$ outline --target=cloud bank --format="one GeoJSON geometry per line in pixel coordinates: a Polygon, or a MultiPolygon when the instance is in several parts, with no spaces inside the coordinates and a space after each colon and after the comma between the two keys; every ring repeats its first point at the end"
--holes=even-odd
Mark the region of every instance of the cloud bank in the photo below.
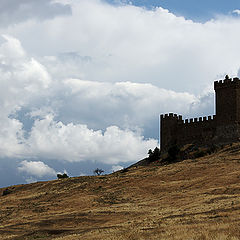
{"type": "Polygon", "coordinates": [[[173,90],[179,92],[187,91],[196,94],[200,94],[202,90],[210,85],[213,79],[217,79],[227,73],[236,75],[239,67],[239,58],[238,53],[240,49],[238,42],[240,20],[238,17],[222,16],[204,23],[198,23],[176,16],[167,10],[160,7],[151,10],[129,5],[114,6],[99,0],[83,0],[79,1],[68,1],[72,11],[72,15],[47,20],[41,24],[35,20],[10,27],[2,32],[17,37],[30,54],[36,55],[45,66],[49,66],[49,70],[54,77],[60,78],[65,77],[86,79],[91,81],[114,82],[128,81],[138,83],[150,83],[158,87],[173,90]]]}
{"type": "Polygon", "coordinates": [[[5,41],[0,48],[2,55],[1,80],[8,90],[2,93],[2,123],[1,136],[4,143],[0,148],[2,156],[10,157],[56,159],[72,162],[89,160],[112,164],[120,162],[130,162],[144,157],[149,149],[158,145],[157,140],[144,138],[142,134],[144,127],[148,126],[154,119],[158,119],[159,112],[168,111],[188,113],[191,106],[200,100],[192,94],[186,93],[179,93],[169,90],[159,88],[151,84],[124,82],[109,83],[105,82],[96,82],[78,79],[53,79],[45,67],[35,59],[29,57],[18,40],[9,36],[4,36],[5,41]],[[19,116],[23,108],[25,120],[19,116]],[[31,121],[31,127],[26,126],[31,121]],[[8,73],[11,68],[11,74],[8,73]]]}
{"type": "MultiPolygon", "coordinates": [[[[68,161],[78,161],[95,160],[106,163],[112,163],[133,161],[144,156],[147,149],[157,145],[157,141],[152,139],[145,139],[137,132],[126,128],[122,129],[116,126],[108,126],[105,131],[89,129],[87,125],[70,123],[65,124],[58,120],[54,120],[58,107],[62,106],[62,100],[66,93],[70,96],[66,97],[75,108],[78,102],[74,102],[76,94],[80,96],[87,106],[89,98],[93,97],[95,103],[103,97],[94,93],[100,90],[92,85],[94,90],[86,95],[86,88],[84,86],[87,82],[79,80],[84,87],[78,86],[74,91],[71,86],[76,83],[72,80],[58,81],[53,81],[44,66],[32,58],[29,58],[18,40],[9,36],[3,36],[6,41],[0,46],[1,60],[2,64],[0,69],[2,76],[1,81],[7,90],[3,91],[1,97],[2,107],[1,125],[2,125],[0,137],[3,144],[0,149],[2,156],[13,157],[35,158],[56,159],[68,161]],[[24,122],[17,118],[19,112],[23,108],[27,109],[25,115],[34,121],[31,128],[25,135],[24,126],[24,122]],[[79,91],[83,93],[75,93],[79,91]]],[[[69,107],[64,105],[60,110],[65,111],[69,107]]],[[[102,98],[102,104],[106,99],[102,98]]],[[[78,116],[72,116],[78,120],[78,116]]]]}

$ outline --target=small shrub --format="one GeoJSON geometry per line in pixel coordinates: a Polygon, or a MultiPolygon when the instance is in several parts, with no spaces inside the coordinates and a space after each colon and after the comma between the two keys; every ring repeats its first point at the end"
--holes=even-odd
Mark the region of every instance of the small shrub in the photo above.
{"type": "Polygon", "coordinates": [[[99,176],[100,175],[105,171],[103,170],[98,168],[93,171],[94,174],[99,176]]]}
{"type": "Polygon", "coordinates": [[[63,174],[57,174],[58,179],[70,178],[69,177],[66,173],[65,173],[63,174]]]}
{"type": "Polygon", "coordinates": [[[198,158],[205,156],[205,152],[203,151],[198,151],[200,152],[196,152],[195,156],[193,157],[198,158]]]}
{"type": "Polygon", "coordinates": [[[124,169],[120,170],[121,173],[125,173],[129,171],[129,169],[127,168],[122,168],[124,169]]]}
{"type": "Polygon", "coordinates": [[[4,196],[10,194],[12,191],[9,189],[7,188],[3,191],[2,196],[4,196]]]}

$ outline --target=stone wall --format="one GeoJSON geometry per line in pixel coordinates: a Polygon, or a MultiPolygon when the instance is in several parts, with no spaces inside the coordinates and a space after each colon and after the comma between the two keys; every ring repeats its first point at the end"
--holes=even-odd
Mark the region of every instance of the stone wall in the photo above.
{"type": "Polygon", "coordinates": [[[201,144],[208,143],[214,140],[214,137],[216,133],[216,116],[212,116],[190,119],[182,120],[182,115],[170,114],[161,115],[161,150],[165,151],[168,150],[169,146],[174,145],[183,145],[189,143],[201,144]]]}

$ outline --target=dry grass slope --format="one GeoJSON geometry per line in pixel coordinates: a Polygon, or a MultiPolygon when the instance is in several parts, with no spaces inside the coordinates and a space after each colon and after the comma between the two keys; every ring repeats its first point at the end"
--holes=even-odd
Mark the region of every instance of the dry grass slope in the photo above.
{"type": "MultiPolygon", "coordinates": [[[[231,146],[227,146],[215,154],[192,160],[187,160],[174,164],[163,166],[156,164],[135,167],[124,173],[118,172],[107,176],[81,177],[9,187],[10,193],[0,197],[0,239],[28,240],[39,239],[71,240],[106,239],[117,240],[134,239],[138,240],[145,239],[169,239],[202,240],[206,239],[231,240],[240,239],[240,144],[234,144],[231,146]]],[[[0,189],[0,194],[6,189],[0,189]]]]}

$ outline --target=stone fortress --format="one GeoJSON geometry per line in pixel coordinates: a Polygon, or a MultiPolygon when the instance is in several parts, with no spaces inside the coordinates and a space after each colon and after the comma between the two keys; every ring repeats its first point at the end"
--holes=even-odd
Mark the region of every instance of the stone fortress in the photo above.
{"type": "Polygon", "coordinates": [[[186,144],[192,143],[197,145],[226,143],[239,141],[240,137],[240,82],[239,78],[230,79],[227,74],[224,80],[216,81],[214,82],[214,86],[216,101],[216,115],[205,117],[187,119],[183,120],[181,115],[171,113],[163,115],[161,115],[161,123],[160,127],[161,135],[161,151],[167,151],[172,145],[182,146],[186,144]]]}

